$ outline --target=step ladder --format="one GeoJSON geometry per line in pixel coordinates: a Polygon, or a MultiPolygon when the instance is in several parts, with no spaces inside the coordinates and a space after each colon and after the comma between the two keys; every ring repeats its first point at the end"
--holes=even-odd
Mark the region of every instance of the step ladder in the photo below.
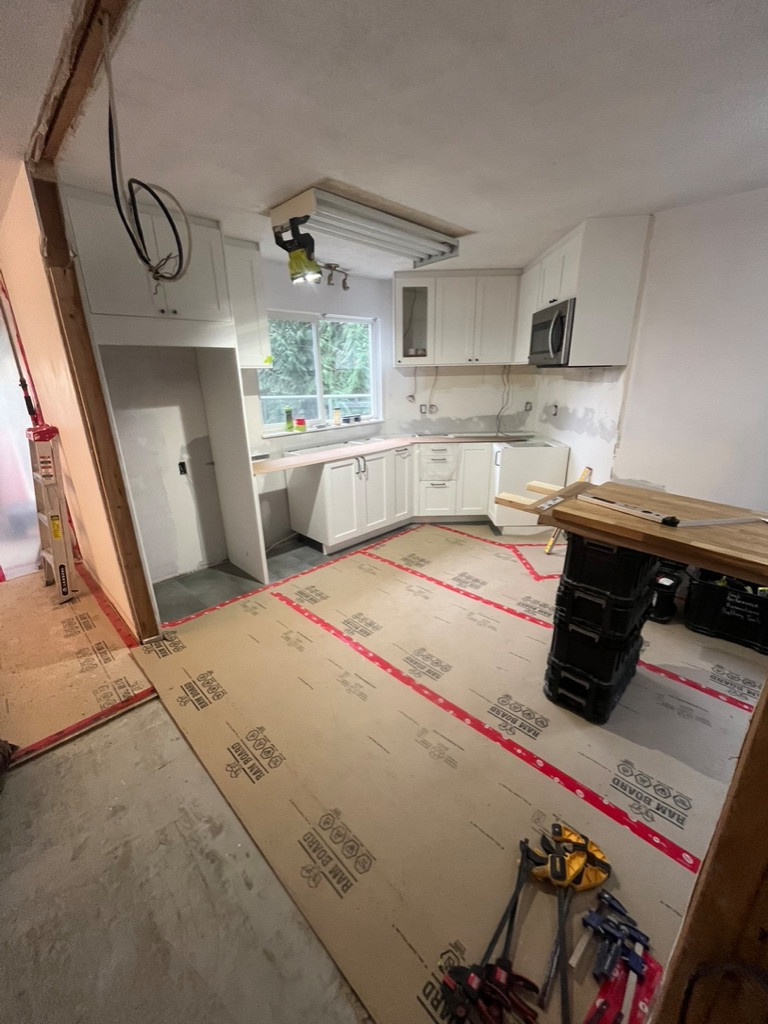
{"type": "Polygon", "coordinates": [[[41,541],[42,564],[46,586],[53,585],[57,587],[59,603],[64,603],[74,598],[76,590],[72,543],[63,488],[59,452],[59,433],[56,427],[44,424],[26,429],[26,434],[29,444],[41,541]]]}

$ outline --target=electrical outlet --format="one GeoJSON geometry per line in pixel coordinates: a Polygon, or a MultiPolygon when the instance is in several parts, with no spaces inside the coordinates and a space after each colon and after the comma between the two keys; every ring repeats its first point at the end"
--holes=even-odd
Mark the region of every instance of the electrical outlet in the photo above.
{"type": "Polygon", "coordinates": [[[530,412],[533,410],[533,406],[531,402],[529,401],[525,403],[524,410],[526,412],[530,412]]]}
{"type": "Polygon", "coordinates": [[[438,412],[438,407],[434,404],[430,404],[428,408],[428,411],[430,415],[435,414],[438,412]]]}
{"type": "Polygon", "coordinates": [[[427,405],[425,404],[421,404],[419,408],[420,408],[420,413],[423,415],[427,414],[427,405]]]}

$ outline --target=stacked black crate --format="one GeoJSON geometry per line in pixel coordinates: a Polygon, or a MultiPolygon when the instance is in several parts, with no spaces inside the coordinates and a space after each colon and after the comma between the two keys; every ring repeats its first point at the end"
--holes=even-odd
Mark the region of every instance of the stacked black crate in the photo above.
{"type": "Polygon", "coordinates": [[[605,723],[636,670],[642,642],[641,629],[649,614],[652,600],[652,583],[659,561],[653,556],[600,543],[575,535],[569,535],[564,571],[557,596],[553,641],[548,661],[544,692],[550,700],[595,723],[605,723]]]}

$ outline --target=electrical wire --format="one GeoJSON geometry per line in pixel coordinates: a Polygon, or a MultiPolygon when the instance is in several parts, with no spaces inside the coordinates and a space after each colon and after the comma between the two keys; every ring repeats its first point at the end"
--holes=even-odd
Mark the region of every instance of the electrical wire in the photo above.
{"type": "Polygon", "coordinates": [[[135,178],[128,179],[126,187],[123,169],[110,50],[109,17],[103,13],[102,24],[104,63],[108,94],[108,135],[111,181],[114,200],[121,220],[137,255],[155,281],[179,281],[186,273],[190,263],[192,248],[191,226],[187,214],[179,200],[167,189],[156,184],[147,183],[135,178]],[[158,206],[169,225],[173,238],[175,249],[157,260],[152,259],[146,241],[141,223],[136,194],[141,190],[146,191],[158,206]],[[161,195],[165,196],[178,210],[184,223],[187,243],[185,251],[174,219],[161,195]],[[176,261],[175,269],[166,273],[166,268],[171,261],[176,261]]]}
{"type": "Polygon", "coordinates": [[[502,370],[502,394],[500,407],[496,415],[496,435],[502,435],[501,424],[502,417],[508,406],[511,395],[511,365],[505,365],[502,370]]]}
{"type": "Polygon", "coordinates": [[[432,404],[432,400],[434,393],[439,374],[440,366],[436,367],[428,399],[427,407],[430,414],[438,409],[432,404]]]}

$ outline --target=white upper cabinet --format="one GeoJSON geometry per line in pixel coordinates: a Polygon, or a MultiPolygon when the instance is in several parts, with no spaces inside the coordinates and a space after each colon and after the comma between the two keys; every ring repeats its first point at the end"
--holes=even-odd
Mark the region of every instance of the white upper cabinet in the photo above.
{"type": "Polygon", "coordinates": [[[440,277],[436,279],[435,310],[435,363],[441,365],[453,365],[474,361],[476,277],[440,277]]]}
{"type": "Polygon", "coordinates": [[[532,317],[539,307],[541,284],[542,263],[538,262],[526,269],[520,280],[519,306],[513,362],[517,364],[527,364],[530,347],[532,317]]]}
{"type": "Polygon", "coordinates": [[[519,364],[528,362],[532,313],[549,305],[572,298],[576,299],[568,366],[626,365],[634,327],[650,218],[645,216],[590,218],[526,269],[522,277],[514,361],[519,364]]]}
{"type": "Polygon", "coordinates": [[[514,360],[514,347],[518,292],[521,278],[517,275],[477,276],[475,324],[475,338],[474,353],[475,361],[482,364],[507,364],[514,360]]]}
{"type": "Polygon", "coordinates": [[[517,299],[520,275],[507,271],[449,272],[436,272],[428,278],[420,275],[395,275],[395,365],[418,365],[507,364],[513,362],[517,308],[517,299]]]}
{"type": "Polygon", "coordinates": [[[395,278],[394,300],[395,304],[395,365],[433,365],[434,360],[435,280],[430,277],[419,275],[402,275],[395,278]]]}
{"type": "Polygon", "coordinates": [[[581,229],[569,236],[541,261],[540,286],[537,309],[575,296],[577,287],[579,259],[581,249],[582,233],[581,229]]]}
{"type": "MultiPolygon", "coordinates": [[[[177,316],[181,319],[217,322],[226,322],[232,318],[228,294],[222,234],[217,226],[192,221],[191,226],[192,245],[188,270],[179,281],[162,283],[166,315],[177,316]]],[[[168,222],[164,215],[153,215],[158,252],[161,256],[176,250],[168,222]]],[[[178,229],[183,245],[187,241],[182,227],[178,229]]]]}
{"type": "Polygon", "coordinates": [[[261,257],[258,245],[248,241],[226,238],[225,243],[226,268],[230,299],[237,338],[238,360],[241,368],[259,368],[271,365],[272,360],[264,293],[261,257]]]}
{"type": "MultiPolygon", "coordinates": [[[[66,206],[75,237],[72,247],[80,265],[87,304],[92,314],[155,317],[159,316],[153,281],[136,254],[114,204],[68,196],[66,206]]],[[[141,215],[147,243],[156,251],[153,222],[149,215],[141,215]]]]}
{"type": "MultiPolygon", "coordinates": [[[[70,190],[63,193],[71,246],[77,258],[77,267],[94,340],[100,344],[168,345],[232,347],[235,342],[227,282],[222,233],[215,222],[194,218],[190,220],[192,242],[188,271],[178,282],[154,281],[135,251],[111,196],[70,190]],[[138,327],[136,317],[151,319],[156,323],[138,327]],[[186,321],[175,328],[170,322],[186,321]]],[[[142,207],[140,214],[146,247],[153,262],[174,251],[175,243],[167,219],[155,209],[142,207]]],[[[186,229],[178,216],[176,222],[183,246],[187,245],[186,229]]]]}

